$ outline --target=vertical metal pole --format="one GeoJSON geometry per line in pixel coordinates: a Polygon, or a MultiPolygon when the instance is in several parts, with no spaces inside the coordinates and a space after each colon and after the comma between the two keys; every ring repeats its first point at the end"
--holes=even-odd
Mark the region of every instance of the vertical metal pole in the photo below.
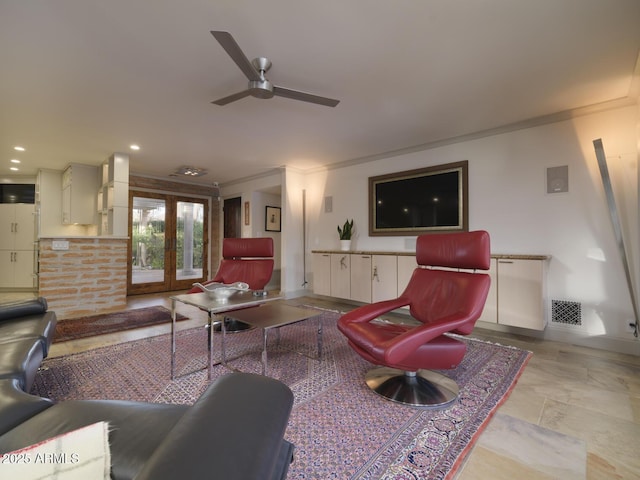
{"type": "Polygon", "coordinates": [[[308,284],[306,277],[307,272],[306,267],[306,246],[307,248],[306,241],[306,189],[302,189],[302,219],[303,227],[302,225],[303,247],[303,282],[301,286],[304,287],[308,284]]]}
{"type": "Polygon", "coordinates": [[[175,379],[175,364],[176,342],[176,300],[172,298],[171,303],[171,316],[172,320],[171,331],[171,380],[175,379]]]}
{"type": "Polygon", "coordinates": [[[593,142],[603,184],[607,202],[615,236],[626,277],[635,319],[635,330],[634,334],[637,339],[638,335],[638,330],[640,326],[640,317],[632,280],[628,259],[624,242],[620,220],[614,196],[606,160],[603,144],[601,139],[596,139],[593,142]]]}

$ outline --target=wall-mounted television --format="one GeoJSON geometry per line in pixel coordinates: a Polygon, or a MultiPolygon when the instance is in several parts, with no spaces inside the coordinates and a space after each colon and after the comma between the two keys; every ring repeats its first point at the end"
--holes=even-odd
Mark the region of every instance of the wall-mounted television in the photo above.
{"type": "Polygon", "coordinates": [[[401,235],[408,236],[431,232],[468,231],[468,161],[459,162],[377,176],[369,178],[369,235],[374,236],[382,236],[401,235]]]}
{"type": "Polygon", "coordinates": [[[0,183],[0,203],[18,203],[35,204],[35,184],[4,184],[0,183]]]}

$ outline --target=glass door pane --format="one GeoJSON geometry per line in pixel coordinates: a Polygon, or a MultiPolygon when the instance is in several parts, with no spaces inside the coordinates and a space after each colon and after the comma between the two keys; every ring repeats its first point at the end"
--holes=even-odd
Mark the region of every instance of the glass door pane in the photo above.
{"type": "Polygon", "coordinates": [[[204,243],[204,205],[201,203],[196,203],[184,201],[178,201],[176,207],[176,263],[175,280],[199,279],[203,277],[204,243]]]}
{"type": "Polygon", "coordinates": [[[166,203],[164,199],[137,197],[133,196],[131,245],[132,261],[131,284],[165,283],[165,259],[166,203]]]}

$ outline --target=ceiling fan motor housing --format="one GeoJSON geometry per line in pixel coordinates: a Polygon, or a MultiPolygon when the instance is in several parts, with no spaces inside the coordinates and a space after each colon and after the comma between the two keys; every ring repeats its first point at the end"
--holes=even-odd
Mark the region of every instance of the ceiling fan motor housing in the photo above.
{"type": "Polygon", "coordinates": [[[253,97],[264,99],[268,99],[274,97],[273,88],[273,84],[265,78],[265,73],[269,70],[272,65],[271,61],[265,57],[259,57],[252,60],[252,64],[260,74],[260,80],[250,81],[248,89],[253,97]]]}
{"type": "Polygon", "coordinates": [[[274,96],[273,89],[273,84],[265,79],[266,80],[252,81],[249,82],[249,90],[251,95],[257,98],[266,99],[272,98],[274,96]]]}

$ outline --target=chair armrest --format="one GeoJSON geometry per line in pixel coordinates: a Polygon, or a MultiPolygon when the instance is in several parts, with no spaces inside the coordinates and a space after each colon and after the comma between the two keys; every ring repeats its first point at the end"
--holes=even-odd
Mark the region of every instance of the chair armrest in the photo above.
{"type": "Polygon", "coordinates": [[[339,320],[339,325],[342,323],[359,323],[368,322],[383,314],[387,313],[407,305],[410,303],[409,299],[401,296],[399,298],[382,301],[361,306],[341,316],[339,320]]]}
{"type": "Polygon", "coordinates": [[[293,394],[287,386],[277,380],[253,374],[233,373],[217,379],[184,415],[155,451],[135,480],[158,480],[182,478],[223,478],[227,480],[267,480],[284,478],[292,455],[291,445],[283,439],[293,402],[293,394]],[[288,461],[282,462],[283,453],[288,456],[288,461]]]}
{"type": "Polygon", "coordinates": [[[24,392],[21,388],[19,380],[14,378],[0,379],[0,435],[2,435],[18,425],[53,405],[52,401],[48,399],[35,396],[24,392]]]}
{"type": "Polygon", "coordinates": [[[7,320],[19,317],[38,314],[46,312],[48,307],[46,300],[43,296],[36,299],[12,302],[0,304],[0,321],[7,320]]]}

